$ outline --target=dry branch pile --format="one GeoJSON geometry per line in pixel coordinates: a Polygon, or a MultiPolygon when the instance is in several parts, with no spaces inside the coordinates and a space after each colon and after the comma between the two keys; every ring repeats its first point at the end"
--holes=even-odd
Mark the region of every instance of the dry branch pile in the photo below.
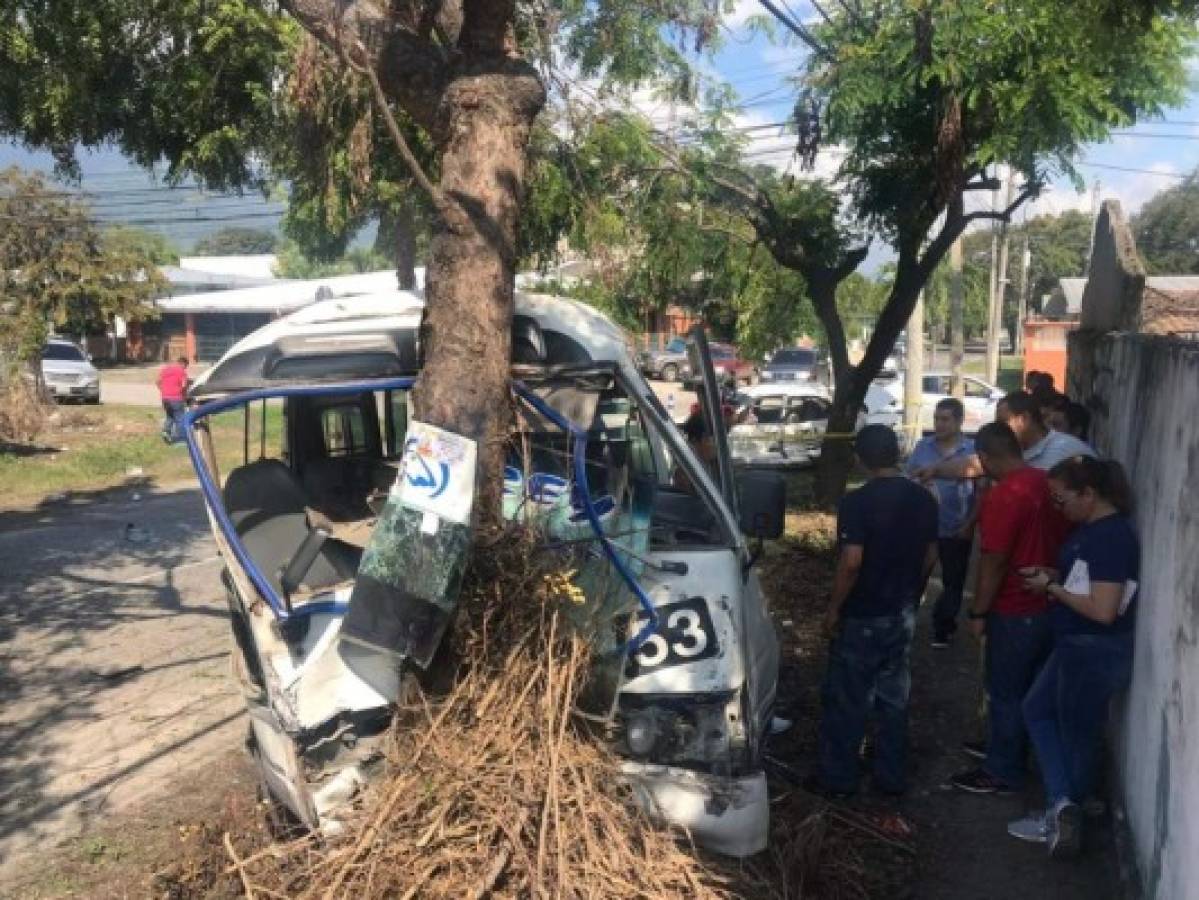
{"type": "Polygon", "coordinates": [[[571,601],[569,580],[519,538],[492,546],[486,571],[473,571],[454,636],[460,666],[455,684],[443,697],[419,699],[399,713],[389,755],[388,773],[364,799],[342,839],[322,842],[308,836],[288,844],[263,845],[259,835],[205,828],[206,858],[185,877],[179,872],[155,883],[159,897],[222,896],[328,898],[399,898],[568,897],[572,898],[863,897],[859,860],[833,818],[810,808],[777,826],[771,852],[749,865],[703,856],[682,834],[653,825],[632,804],[614,773],[617,763],[573,710],[589,663],[585,644],[565,627],[560,608],[571,601]]]}
{"type": "Polygon", "coordinates": [[[0,379],[0,442],[28,443],[35,439],[45,427],[49,405],[39,398],[36,388],[31,385],[23,378],[16,376],[6,382],[0,379]]]}

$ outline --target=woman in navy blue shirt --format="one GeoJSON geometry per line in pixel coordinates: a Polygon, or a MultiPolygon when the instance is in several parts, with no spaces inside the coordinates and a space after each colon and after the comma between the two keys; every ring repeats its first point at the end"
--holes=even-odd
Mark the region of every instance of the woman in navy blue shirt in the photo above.
{"type": "Polygon", "coordinates": [[[1009,824],[1009,833],[1021,839],[1047,843],[1052,857],[1075,856],[1081,848],[1082,813],[1079,805],[1092,795],[1108,704],[1113,695],[1126,687],[1131,677],[1140,547],[1130,519],[1131,499],[1126,477],[1118,462],[1078,456],[1064,461],[1048,473],[1052,501],[1076,527],[1064,543],[1056,569],[1023,570],[1026,588],[1048,594],[1054,649],[1022,705],[1045,785],[1048,809],[1043,813],[1009,824]]]}

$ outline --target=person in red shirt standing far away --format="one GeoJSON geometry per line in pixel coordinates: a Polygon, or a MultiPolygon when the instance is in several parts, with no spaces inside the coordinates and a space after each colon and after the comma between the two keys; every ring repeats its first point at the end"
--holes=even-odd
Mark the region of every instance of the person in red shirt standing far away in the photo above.
{"type": "Polygon", "coordinates": [[[165,415],[162,427],[162,437],[165,442],[174,443],[180,439],[180,420],[185,410],[185,397],[189,379],[187,370],[188,362],[187,357],[179,357],[176,361],[168,363],[160,369],[156,381],[165,415]]]}
{"type": "Polygon", "coordinates": [[[981,465],[997,483],[982,499],[979,512],[981,555],[977,587],[969,618],[970,630],[978,637],[986,636],[985,657],[988,704],[988,736],[985,759],[980,767],[960,773],[950,780],[955,788],[979,794],[1009,793],[1021,789],[1025,775],[1028,740],[1021,703],[1049,654],[1052,640],[1045,594],[1028,589],[1019,574],[1023,568],[1052,566],[1069,525],[1052,504],[1046,473],[1025,463],[1019,441],[1008,425],[996,422],[982,427],[974,443],[981,465]]]}

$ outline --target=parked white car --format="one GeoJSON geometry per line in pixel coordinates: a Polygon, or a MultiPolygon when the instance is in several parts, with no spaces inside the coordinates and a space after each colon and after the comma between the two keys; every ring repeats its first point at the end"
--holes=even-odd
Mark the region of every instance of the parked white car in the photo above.
{"type": "Polygon", "coordinates": [[[892,428],[899,428],[902,424],[902,389],[897,397],[891,389],[895,382],[889,380],[871,383],[868,388],[864,399],[865,413],[867,424],[882,424],[892,428]]]}
{"type": "MultiPolygon", "coordinates": [[[[962,431],[974,434],[983,425],[994,420],[997,403],[1004,395],[1004,391],[975,377],[965,375],[965,395],[962,401],[966,412],[962,431]]],[[[943,398],[951,396],[950,386],[951,374],[946,372],[930,372],[923,375],[921,413],[921,424],[923,431],[933,430],[933,417],[936,404],[943,398]]],[[[904,396],[904,378],[882,383],[879,387],[894,398],[897,415],[902,419],[904,396]]]]}
{"type": "MultiPolygon", "coordinates": [[[[827,429],[832,401],[826,389],[812,382],[794,382],[762,383],[739,392],[736,404],[742,419],[729,430],[729,443],[734,462],[740,466],[782,468],[807,466],[818,459],[827,429]]],[[[861,428],[868,420],[864,412],[858,417],[857,428],[861,428]]]]}
{"type": "Polygon", "coordinates": [[[42,350],[41,365],[43,380],[47,390],[56,400],[74,400],[94,404],[100,403],[100,373],[92,364],[88,354],[79,346],[68,340],[51,338],[42,350]]]}

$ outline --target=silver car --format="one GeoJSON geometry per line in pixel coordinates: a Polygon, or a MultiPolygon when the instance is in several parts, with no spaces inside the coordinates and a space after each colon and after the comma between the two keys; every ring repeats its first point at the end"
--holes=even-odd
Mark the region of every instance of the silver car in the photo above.
{"type": "Polygon", "coordinates": [[[79,346],[64,339],[51,339],[42,350],[41,364],[43,380],[47,391],[57,400],[73,400],[93,404],[100,403],[100,373],[93,365],[88,354],[79,346]]]}

